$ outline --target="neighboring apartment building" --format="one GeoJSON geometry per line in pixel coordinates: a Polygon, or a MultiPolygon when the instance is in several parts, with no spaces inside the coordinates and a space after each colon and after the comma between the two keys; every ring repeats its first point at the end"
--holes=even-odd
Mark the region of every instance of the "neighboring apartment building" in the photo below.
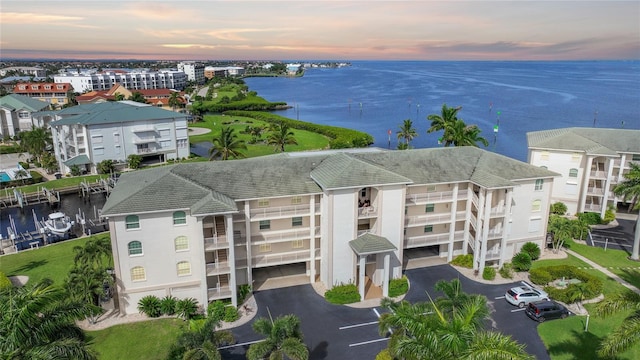
{"type": "Polygon", "coordinates": [[[214,77],[240,76],[245,73],[245,69],[241,67],[232,66],[222,67],[215,67],[207,66],[204,70],[204,74],[205,78],[210,79],[214,77]]]}
{"type": "Polygon", "coordinates": [[[185,115],[144,104],[128,101],[121,101],[79,105],[56,112],[56,120],[51,125],[55,154],[61,173],[70,172],[71,166],[76,165],[87,172],[96,173],[95,165],[104,160],[113,160],[124,164],[130,154],[140,155],[144,158],[154,158],[160,161],[187,158],[190,153],[188,139],[187,119],[185,115]]]}
{"type": "Polygon", "coordinates": [[[91,91],[75,97],[78,104],[99,103],[109,101],[116,101],[119,93],[124,99],[128,99],[134,92],[139,92],[150,105],[169,110],[174,110],[176,111],[185,107],[187,102],[185,98],[185,93],[170,89],[159,89],[137,90],[131,91],[118,84],[108,90],[104,91],[91,91]],[[169,105],[169,100],[173,92],[178,92],[178,100],[181,104],[175,108],[169,105]]]}
{"type": "Polygon", "coordinates": [[[30,131],[34,127],[46,127],[52,118],[42,112],[49,109],[50,104],[30,97],[17,94],[10,94],[0,98],[0,137],[13,137],[21,131],[30,131]]]}
{"type": "Polygon", "coordinates": [[[457,147],[394,151],[373,148],[314,152],[285,153],[249,159],[172,165],[122,174],[102,211],[109,223],[115,267],[118,298],[122,313],[136,313],[137,302],[146,295],[192,297],[204,306],[211,301],[228,298],[235,306],[238,285],[251,284],[260,272],[277,267],[288,272],[297,271],[311,283],[319,281],[329,288],[339,284],[355,283],[364,299],[365,288],[378,287],[383,296],[388,296],[388,279],[401,277],[406,259],[426,257],[449,261],[456,255],[474,253],[474,268],[481,273],[485,266],[502,266],[527,242],[534,242],[542,248],[546,245],[546,229],[554,172],[473,147],[457,147]]]}
{"type": "Polygon", "coordinates": [[[27,74],[37,78],[46,78],[46,70],[42,68],[38,67],[29,67],[17,66],[15,67],[7,67],[0,70],[0,76],[5,76],[10,73],[17,74],[15,75],[27,74]]]}
{"type": "Polygon", "coordinates": [[[561,174],[554,182],[552,197],[553,202],[561,202],[567,205],[569,214],[585,212],[598,212],[603,218],[608,206],[616,207],[623,200],[612,192],[613,188],[624,179],[624,174],[629,171],[631,162],[640,163],[640,130],[591,128],[564,128],[531,132],[527,133],[529,163],[561,174]]]}
{"type": "Polygon", "coordinates": [[[58,107],[61,107],[69,103],[69,99],[67,95],[73,89],[69,83],[19,83],[14,86],[13,93],[22,95],[37,99],[58,107]]]}
{"type": "Polygon", "coordinates": [[[188,81],[192,81],[198,84],[203,84],[205,81],[205,67],[203,64],[191,61],[187,62],[182,62],[178,63],[177,67],[179,71],[183,71],[186,74],[188,81]]]}
{"type": "Polygon", "coordinates": [[[182,90],[186,87],[187,77],[184,72],[176,70],[163,70],[159,71],[133,71],[129,72],[119,71],[110,71],[99,73],[67,73],[54,76],[54,83],[70,83],[76,92],[82,93],[95,90],[107,90],[118,84],[130,90],[153,89],[167,88],[172,89],[182,90]]]}

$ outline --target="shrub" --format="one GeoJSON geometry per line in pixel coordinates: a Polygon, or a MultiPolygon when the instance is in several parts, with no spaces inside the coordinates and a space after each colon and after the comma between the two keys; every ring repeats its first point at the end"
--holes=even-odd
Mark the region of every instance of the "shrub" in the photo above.
{"type": "Polygon", "coordinates": [[[176,306],[177,300],[175,297],[168,295],[166,296],[160,300],[160,309],[162,314],[167,315],[174,315],[176,306]]]}
{"type": "Polygon", "coordinates": [[[512,260],[512,264],[514,269],[517,271],[528,271],[531,267],[531,258],[528,253],[524,252],[520,252],[514,256],[512,260]]]}
{"type": "Polygon", "coordinates": [[[109,174],[115,171],[115,165],[113,161],[114,160],[107,159],[98,163],[96,167],[99,174],[109,174]]]}
{"type": "Polygon", "coordinates": [[[607,224],[615,220],[616,216],[615,211],[612,207],[609,207],[605,212],[605,217],[604,215],[603,221],[606,225],[607,224]]]}
{"type": "Polygon", "coordinates": [[[150,317],[159,317],[162,313],[160,306],[160,299],[153,295],[149,295],[140,299],[137,305],[138,311],[150,317]]]}
{"type": "Polygon", "coordinates": [[[0,291],[4,289],[12,287],[12,284],[10,280],[4,273],[0,271],[0,291]]]}
{"type": "Polygon", "coordinates": [[[584,212],[586,213],[582,213],[578,214],[578,219],[582,221],[588,225],[597,225],[602,223],[602,220],[599,214],[600,213],[588,212],[584,212]]]}
{"type": "Polygon", "coordinates": [[[409,286],[408,280],[406,276],[402,276],[402,278],[394,279],[390,280],[389,285],[389,297],[394,297],[402,295],[407,293],[409,286]]]}
{"type": "Polygon", "coordinates": [[[182,299],[177,301],[175,308],[176,315],[186,320],[190,319],[196,315],[198,311],[197,300],[193,298],[182,299]]]}
{"type": "Polygon", "coordinates": [[[460,255],[454,258],[450,263],[453,265],[459,266],[467,268],[473,268],[473,254],[468,254],[466,255],[460,255]]]}
{"type": "Polygon", "coordinates": [[[216,300],[216,301],[209,303],[207,309],[207,316],[212,318],[216,321],[221,321],[224,319],[225,311],[226,304],[220,300],[216,300]]]}
{"type": "Polygon", "coordinates": [[[29,171],[31,178],[32,183],[40,183],[44,181],[44,177],[43,176],[40,172],[36,171],[29,171]]]}
{"type": "Polygon", "coordinates": [[[394,359],[389,352],[389,350],[387,349],[385,349],[383,350],[377,354],[375,360],[394,360],[394,359]]]}
{"type": "Polygon", "coordinates": [[[502,277],[506,279],[510,279],[513,278],[513,267],[511,263],[509,262],[505,262],[502,267],[502,268],[499,269],[499,272],[502,277]]]}
{"type": "MultiPolygon", "coordinates": [[[[581,281],[585,284],[583,291],[584,299],[592,299],[599,295],[603,289],[603,282],[598,278],[573,266],[565,265],[558,265],[544,267],[532,270],[530,274],[531,281],[537,284],[547,284],[557,279],[577,279],[581,281]]],[[[571,294],[576,286],[575,284],[571,284],[564,288],[559,288],[552,286],[543,287],[550,297],[561,302],[570,303],[574,301],[571,294]]]]}
{"type": "Polygon", "coordinates": [[[521,251],[527,253],[530,257],[532,261],[533,261],[537,260],[540,256],[541,251],[539,247],[536,243],[531,242],[527,242],[522,246],[521,251]]]}
{"type": "Polygon", "coordinates": [[[562,215],[566,214],[566,213],[568,209],[566,205],[564,203],[560,202],[555,202],[557,203],[552,204],[550,210],[551,213],[553,214],[562,215]]]}
{"type": "Polygon", "coordinates": [[[532,283],[539,285],[546,285],[552,281],[554,280],[553,276],[547,271],[545,267],[540,268],[532,269],[529,272],[529,278],[532,283]]]}
{"type": "Polygon", "coordinates": [[[237,308],[233,306],[226,306],[224,312],[224,319],[222,319],[226,322],[233,322],[239,319],[239,316],[237,308]]]}
{"type": "Polygon", "coordinates": [[[243,285],[238,286],[238,290],[237,295],[238,304],[242,304],[247,298],[251,292],[251,286],[247,284],[243,284],[243,285]]]}
{"type": "Polygon", "coordinates": [[[347,304],[361,301],[360,295],[357,288],[355,284],[342,284],[333,287],[333,288],[325,292],[325,299],[329,302],[335,304],[347,304]]]}
{"type": "Polygon", "coordinates": [[[484,280],[494,280],[496,275],[496,271],[494,267],[492,267],[488,266],[484,268],[482,276],[484,280]]]}
{"type": "Polygon", "coordinates": [[[30,168],[30,164],[29,163],[20,161],[19,163],[22,167],[24,170],[25,168],[25,170],[30,168]]]}

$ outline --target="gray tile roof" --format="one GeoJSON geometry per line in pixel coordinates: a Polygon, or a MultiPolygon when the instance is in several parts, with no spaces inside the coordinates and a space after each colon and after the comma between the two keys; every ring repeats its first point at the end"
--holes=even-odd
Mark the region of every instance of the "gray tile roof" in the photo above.
{"type": "Polygon", "coordinates": [[[27,110],[31,112],[36,112],[45,109],[49,107],[49,103],[33,98],[27,96],[16,94],[10,94],[0,98],[0,106],[12,109],[23,109],[27,110]]]}
{"type": "Polygon", "coordinates": [[[63,109],[57,112],[58,115],[63,116],[63,118],[52,122],[51,126],[80,124],[83,125],[89,125],[134,122],[144,120],[179,118],[186,118],[186,115],[152,106],[141,104],[132,104],[128,102],[103,102],[105,103],[84,104],[63,109]]]}
{"type": "Polygon", "coordinates": [[[68,160],[63,163],[67,166],[80,165],[91,164],[91,162],[87,155],[82,154],[84,155],[79,155],[68,160]]]}
{"type": "Polygon", "coordinates": [[[353,240],[348,243],[357,255],[365,255],[374,254],[391,251],[397,250],[397,247],[384,237],[369,233],[366,233],[353,240]]]}
{"type": "Polygon", "coordinates": [[[563,150],[567,151],[582,152],[592,155],[615,155],[619,153],[635,153],[640,154],[640,130],[624,129],[581,128],[575,127],[531,132],[527,133],[527,137],[528,147],[536,149],[563,150]]]}
{"type": "Polygon", "coordinates": [[[193,214],[200,214],[237,211],[235,201],[296,195],[319,194],[325,189],[393,184],[426,184],[451,183],[471,181],[486,188],[517,186],[516,180],[555,177],[557,173],[474,147],[458,147],[391,151],[380,149],[365,152],[357,151],[333,151],[286,153],[248,159],[180,164],[153,169],[136,171],[123,174],[103,209],[103,215],[110,215],[170,209],[191,209],[193,214]]]}

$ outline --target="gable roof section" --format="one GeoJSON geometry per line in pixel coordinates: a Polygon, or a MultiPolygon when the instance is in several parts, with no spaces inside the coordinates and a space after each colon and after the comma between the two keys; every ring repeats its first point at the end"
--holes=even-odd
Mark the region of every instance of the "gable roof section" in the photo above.
{"type": "Polygon", "coordinates": [[[380,253],[386,252],[393,251],[397,250],[397,247],[384,237],[379,236],[370,233],[366,233],[349,242],[349,244],[352,249],[357,255],[361,256],[380,253]]]}
{"type": "Polygon", "coordinates": [[[18,110],[22,109],[27,110],[31,112],[36,112],[45,109],[49,107],[49,103],[32,98],[27,96],[16,94],[10,94],[0,98],[0,107],[4,107],[9,108],[14,110],[18,110]]]}
{"type": "Polygon", "coordinates": [[[58,114],[63,116],[66,115],[71,115],[52,122],[52,126],[81,124],[79,125],[91,125],[133,122],[143,120],[179,118],[186,118],[186,115],[152,106],[141,104],[133,104],[124,101],[120,102],[88,103],[61,110],[58,114]]]}
{"type": "Polygon", "coordinates": [[[577,152],[582,152],[592,155],[616,155],[619,153],[636,153],[640,154],[640,130],[622,129],[582,128],[573,127],[575,128],[568,128],[529,132],[527,134],[528,147],[536,149],[561,150],[577,152]]]}

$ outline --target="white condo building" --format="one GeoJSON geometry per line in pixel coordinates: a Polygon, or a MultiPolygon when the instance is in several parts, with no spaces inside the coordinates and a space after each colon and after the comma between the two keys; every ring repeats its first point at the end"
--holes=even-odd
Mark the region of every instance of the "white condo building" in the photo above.
{"type": "Polygon", "coordinates": [[[531,132],[527,133],[529,163],[562,174],[554,180],[552,201],[565,203],[570,214],[585,212],[597,212],[603,218],[608,206],[616,207],[623,200],[612,192],[613,188],[624,179],[624,174],[629,171],[631,162],[640,163],[640,130],[592,128],[564,128],[531,132]]]}
{"type": "Polygon", "coordinates": [[[187,76],[184,72],[176,70],[162,70],[160,71],[133,71],[129,72],[117,71],[110,71],[99,73],[66,73],[54,76],[54,83],[70,83],[75,92],[82,93],[93,91],[109,90],[118,83],[129,90],[152,89],[168,88],[171,89],[183,90],[186,86],[187,80],[187,76]]]}
{"type": "Polygon", "coordinates": [[[198,83],[196,84],[201,84],[205,82],[205,73],[204,75],[205,68],[203,64],[191,61],[187,62],[182,62],[178,63],[177,67],[179,71],[185,72],[188,81],[192,81],[198,83]]]}
{"type": "Polygon", "coordinates": [[[146,295],[192,297],[204,306],[217,299],[229,299],[237,306],[237,286],[244,284],[252,285],[258,276],[274,268],[297,272],[310,283],[322,282],[327,289],[339,284],[355,283],[364,299],[365,288],[376,287],[386,296],[390,279],[400,277],[408,258],[425,258],[449,261],[456,255],[473,253],[474,268],[481,272],[485,266],[502,266],[528,241],[544,247],[554,172],[473,147],[458,147],[395,151],[364,149],[280,154],[241,160],[180,164],[122,174],[101,213],[109,219],[119,306],[122,313],[137,313],[137,302],[146,295]]]}
{"type": "Polygon", "coordinates": [[[128,101],[81,104],[55,112],[56,120],[50,123],[55,154],[61,173],[68,173],[73,165],[79,166],[82,170],[92,173],[96,172],[96,164],[104,160],[112,160],[116,163],[126,163],[128,156],[132,154],[140,155],[144,158],[154,157],[162,161],[185,158],[190,154],[188,138],[187,119],[186,115],[145,104],[128,101]]]}

